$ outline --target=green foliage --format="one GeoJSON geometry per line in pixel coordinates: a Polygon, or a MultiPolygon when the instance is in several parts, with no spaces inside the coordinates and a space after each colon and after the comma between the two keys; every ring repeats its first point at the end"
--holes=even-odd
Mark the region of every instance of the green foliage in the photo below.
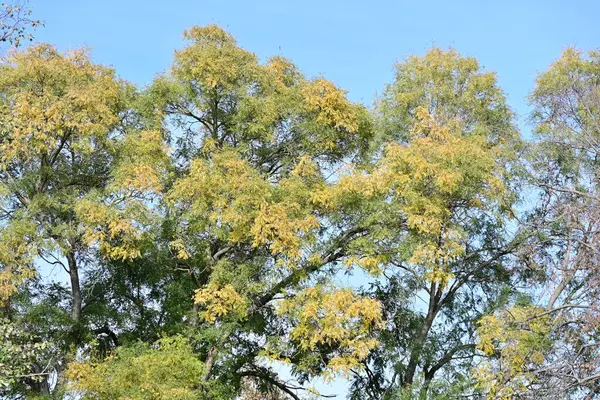
{"type": "Polygon", "coordinates": [[[50,361],[43,358],[45,351],[51,344],[47,342],[37,342],[33,336],[24,331],[17,325],[3,318],[0,321],[0,394],[9,395],[14,387],[27,378],[34,382],[43,379],[48,370],[36,370],[35,366],[50,361]]]}
{"type": "Polygon", "coordinates": [[[529,181],[543,200],[541,207],[519,213],[515,210],[523,183],[523,144],[495,75],[456,51],[435,49],[397,64],[394,78],[372,111],[347,99],[346,92],[323,77],[307,79],[291,61],[279,56],[262,62],[220,27],[190,27],[184,34],[187,45],[176,52],[172,67],[142,91],[119,79],[112,69],[94,64],[86,50],[61,53],[48,44],[9,53],[0,67],[0,361],[0,394],[91,399],[270,399],[319,397],[309,384],[316,378],[343,377],[352,380],[351,399],[451,399],[465,396],[510,397],[569,392],[590,388],[594,379],[596,348],[598,297],[597,285],[598,171],[599,55],[569,50],[541,76],[531,97],[540,143],[527,145],[529,181]],[[49,266],[63,269],[69,276],[68,286],[44,281],[39,272],[49,266]],[[344,288],[338,281],[343,274],[358,274],[366,284],[360,288],[344,288]],[[275,365],[288,363],[292,380],[283,379],[275,365]],[[574,371],[592,371],[583,377],[567,370],[566,359],[574,371]],[[530,299],[544,292],[539,305],[530,299]],[[564,385],[555,377],[568,376],[564,385]]]}
{"type": "MultiPolygon", "coordinates": [[[[371,353],[367,370],[355,377],[353,398],[396,396],[400,398],[429,398],[436,395],[436,387],[446,381],[457,382],[469,376],[475,348],[473,341],[474,323],[492,305],[504,286],[509,283],[508,257],[516,247],[516,240],[508,236],[505,229],[512,217],[512,208],[517,198],[516,154],[521,145],[509,109],[492,73],[482,72],[474,59],[460,56],[457,52],[434,49],[422,57],[412,57],[397,65],[395,79],[378,103],[380,139],[387,142],[381,157],[371,170],[356,172],[340,180],[339,187],[346,191],[380,199],[380,208],[397,217],[395,223],[387,223],[376,236],[380,240],[369,251],[379,256],[385,278],[374,283],[366,293],[382,302],[386,325],[379,337],[381,345],[371,353]],[[462,361],[453,362],[455,356],[462,361]]],[[[460,385],[467,394],[472,385],[460,385]]]]}
{"type": "Polygon", "coordinates": [[[152,346],[142,343],[138,343],[128,347],[119,348],[115,353],[100,363],[89,363],[85,364],[71,363],[67,374],[73,386],[83,399],[118,399],[123,398],[141,400],[190,400],[202,398],[198,383],[203,373],[203,364],[194,356],[192,348],[187,339],[180,337],[162,338],[152,346]]]}

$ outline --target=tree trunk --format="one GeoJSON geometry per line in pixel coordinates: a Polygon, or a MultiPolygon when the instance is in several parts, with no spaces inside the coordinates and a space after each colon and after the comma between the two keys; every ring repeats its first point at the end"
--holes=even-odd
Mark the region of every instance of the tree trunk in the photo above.
{"type": "Polygon", "coordinates": [[[207,355],[207,357],[205,361],[205,370],[202,379],[203,381],[207,381],[210,377],[215,360],[217,349],[215,346],[211,346],[207,355]]]}
{"type": "Polygon", "coordinates": [[[428,313],[428,314],[421,329],[415,339],[411,352],[409,361],[406,372],[404,376],[402,385],[405,387],[412,385],[422,350],[433,322],[434,316],[428,313]]]}
{"type": "MultiPolygon", "coordinates": [[[[50,395],[50,389],[48,379],[48,375],[42,375],[37,379],[30,379],[30,386],[33,392],[37,393],[43,397],[50,395]]],[[[40,365],[34,364],[32,370],[34,373],[38,374],[47,373],[40,365]]]]}
{"type": "Polygon", "coordinates": [[[436,286],[433,282],[430,288],[430,297],[427,315],[420,330],[414,340],[407,369],[402,380],[402,386],[405,387],[412,385],[423,347],[427,339],[430,330],[438,310],[439,293],[437,293],[436,286]]]}
{"type": "Polygon", "coordinates": [[[419,396],[419,400],[427,400],[428,391],[432,380],[434,376],[434,372],[426,371],[425,373],[423,386],[421,387],[419,396]]]}
{"type": "Polygon", "coordinates": [[[79,322],[81,318],[82,308],[82,299],[78,268],[74,252],[71,248],[66,254],[68,265],[71,286],[72,296],[72,300],[71,315],[74,322],[79,322]]]}

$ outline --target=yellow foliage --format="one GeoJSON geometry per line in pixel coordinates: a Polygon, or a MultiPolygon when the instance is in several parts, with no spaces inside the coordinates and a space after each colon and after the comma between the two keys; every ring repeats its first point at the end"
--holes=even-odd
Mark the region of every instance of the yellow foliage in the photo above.
{"type": "Polygon", "coordinates": [[[326,366],[326,376],[337,373],[348,374],[352,368],[360,368],[360,363],[378,343],[372,336],[370,332],[382,326],[382,313],[380,303],[373,299],[357,297],[350,289],[330,289],[320,285],[313,287],[307,288],[291,298],[283,300],[279,303],[278,314],[289,317],[293,327],[290,334],[292,340],[304,351],[315,351],[321,346],[331,346],[335,348],[335,353],[326,366]]]}
{"type": "Polygon", "coordinates": [[[320,172],[317,165],[307,156],[302,156],[304,157],[300,157],[295,167],[292,169],[291,174],[292,176],[296,176],[304,178],[320,178],[320,172]]]}
{"type": "Polygon", "coordinates": [[[289,60],[279,56],[276,56],[271,58],[267,64],[267,70],[271,72],[275,76],[276,82],[280,85],[284,87],[288,87],[294,85],[300,76],[299,72],[297,70],[295,65],[289,60]]]}
{"type": "Polygon", "coordinates": [[[215,151],[211,160],[197,159],[192,162],[188,175],[178,180],[168,196],[172,204],[182,207],[186,210],[186,218],[194,219],[195,229],[200,230],[209,230],[218,236],[234,243],[250,239],[253,222],[258,210],[263,202],[268,199],[270,190],[268,182],[233,150],[215,151]]]}
{"type": "Polygon", "coordinates": [[[143,131],[130,133],[126,135],[120,144],[119,161],[112,172],[113,178],[113,183],[110,189],[116,191],[148,193],[159,193],[162,189],[161,181],[165,174],[169,162],[168,155],[168,151],[163,141],[163,137],[159,131],[145,130],[143,131]]]}
{"type": "Polygon", "coordinates": [[[460,200],[475,208],[483,208],[502,201],[507,189],[498,186],[502,183],[497,176],[502,173],[496,161],[494,152],[482,136],[473,135],[463,136],[460,123],[455,119],[441,126],[424,108],[417,108],[417,115],[419,119],[410,133],[410,140],[408,146],[393,143],[387,146],[383,162],[389,174],[389,178],[396,189],[395,198],[400,203],[406,216],[408,225],[420,239],[410,260],[416,264],[423,264],[428,268],[427,279],[445,284],[452,278],[452,274],[447,270],[447,266],[464,254],[463,235],[462,228],[453,221],[453,204],[460,200]]]}
{"type": "Polygon", "coordinates": [[[14,294],[19,286],[35,276],[35,270],[32,263],[37,255],[36,251],[37,247],[34,241],[35,237],[35,227],[31,221],[24,222],[18,221],[0,228],[0,306],[4,304],[9,297],[14,294]]]}
{"type": "MultiPolygon", "coordinates": [[[[317,113],[317,121],[326,124],[345,129],[348,133],[356,133],[359,128],[359,116],[355,107],[346,99],[344,91],[338,88],[329,81],[321,78],[307,83],[303,89],[304,97],[309,108],[317,113]]],[[[336,143],[331,143],[334,147],[336,143]]]]}
{"type": "Polygon", "coordinates": [[[210,323],[214,323],[218,318],[234,314],[239,318],[244,318],[248,304],[247,300],[239,294],[231,284],[221,286],[215,283],[210,283],[203,288],[196,290],[194,297],[194,302],[204,308],[200,315],[202,319],[210,323]]]}
{"type": "MultiPolygon", "coordinates": [[[[453,276],[447,267],[464,254],[464,232],[453,218],[453,207],[458,201],[468,207],[483,209],[504,202],[508,192],[499,178],[503,172],[496,159],[496,149],[482,137],[474,134],[464,135],[458,120],[451,120],[443,124],[438,123],[424,108],[417,108],[418,121],[411,130],[409,141],[405,144],[392,142],[387,145],[382,158],[372,171],[351,170],[340,177],[337,183],[319,188],[314,192],[312,200],[315,205],[326,210],[336,210],[354,199],[378,199],[391,202],[391,206],[403,214],[416,244],[408,261],[414,264],[424,265],[427,269],[426,278],[431,281],[446,284],[453,276]]],[[[358,259],[350,259],[348,263],[357,263],[358,259]]]]}
{"type": "Polygon", "coordinates": [[[181,239],[176,239],[178,240],[171,241],[170,244],[171,248],[176,252],[176,257],[181,260],[185,260],[190,259],[191,255],[187,250],[185,246],[185,245],[181,239]]]}
{"type": "Polygon", "coordinates": [[[132,216],[125,217],[123,212],[115,208],[93,200],[87,199],[83,199],[76,205],[75,210],[78,216],[87,227],[84,237],[88,245],[92,246],[97,244],[102,252],[109,258],[123,260],[130,260],[140,256],[140,251],[137,243],[140,238],[140,232],[135,226],[132,216]]]}
{"type": "Polygon", "coordinates": [[[234,89],[242,81],[251,79],[257,72],[257,60],[255,55],[238,47],[233,37],[216,25],[211,25],[204,27],[193,27],[185,31],[184,37],[193,43],[181,51],[176,52],[175,63],[173,70],[174,75],[185,80],[195,81],[204,88],[211,90],[219,89],[224,90],[234,89]]]}
{"type": "Polygon", "coordinates": [[[355,256],[350,256],[343,261],[346,266],[350,268],[357,266],[361,268],[371,274],[376,275],[381,272],[382,266],[385,261],[385,257],[379,256],[361,256],[363,257],[355,256]]]}
{"type": "Polygon", "coordinates": [[[270,244],[271,253],[276,254],[282,253],[293,259],[297,259],[301,257],[300,251],[302,243],[301,236],[311,230],[319,227],[319,224],[315,216],[310,215],[301,220],[296,220],[289,217],[289,212],[294,211],[292,205],[278,204],[270,205],[263,203],[260,208],[251,231],[254,238],[254,246],[270,244]]]}
{"type": "Polygon", "coordinates": [[[4,267],[4,269],[0,271],[0,306],[4,305],[7,300],[17,291],[18,286],[23,284],[26,280],[35,277],[35,270],[26,265],[24,266],[20,266],[15,270],[11,267],[4,267]]]}
{"type": "Polygon", "coordinates": [[[36,155],[49,154],[68,138],[73,149],[83,153],[91,153],[95,146],[93,138],[107,138],[111,129],[118,121],[118,116],[115,111],[119,104],[123,85],[116,80],[113,70],[90,63],[89,56],[85,50],[78,50],[62,55],[50,45],[34,46],[23,52],[15,52],[10,54],[0,72],[0,90],[11,95],[11,101],[0,104],[0,119],[3,125],[11,127],[11,140],[5,140],[0,145],[0,166],[5,166],[12,161],[17,160],[27,161],[36,155]]]}
{"type": "Polygon", "coordinates": [[[231,243],[250,242],[255,246],[267,245],[273,254],[283,254],[292,259],[299,258],[306,236],[319,225],[312,209],[301,200],[309,196],[310,188],[302,183],[303,178],[316,172],[308,160],[301,160],[290,178],[282,181],[277,185],[273,185],[234,150],[225,149],[212,153],[210,160],[198,159],[193,161],[188,176],[178,180],[169,196],[171,203],[185,209],[184,217],[193,223],[195,231],[204,230],[231,243]]]}
{"type": "MultiPolygon", "coordinates": [[[[18,165],[29,173],[37,175],[40,182],[26,202],[32,213],[54,212],[60,208],[63,216],[75,212],[82,220],[66,222],[59,235],[54,232],[53,245],[62,246],[86,230],[89,243],[97,243],[106,254],[113,258],[127,259],[138,255],[138,251],[131,246],[137,234],[133,221],[98,201],[93,205],[91,199],[116,195],[110,191],[125,189],[130,193],[136,191],[160,190],[159,178],[155,168],[158,153],[163,153],[162,139],[156,131],[125,135],[122,139],[115,129],[120,122],[120,113],[125,107],[131,91],[129,86],[118,79],[112,69],[93,64],[86,50],[77,50],[62,54],[50,45],[43,44],[30,47],[26,51],[10,53],[1,68],[0,89],[4,95],[0,105],[0,123],[8,128],[8,138],[0,143],[0,170],[12,165],[18,165]],[[109,163],[110,179],[96,164],[109,163]],[[109,193],[100,193],[108,183],[109,193]],[[99,189],[91,196],[91,188],[99,189]],[[118,239],[123,242],[119,245],[113,245],[118,239]],[[119,166],[111,165],[113,159],[119,166]]],[[[41,218],[53,220],[63,218],[55,215],[41,218]]],[[[21,176],[12,176],[19,181],[21,176]]],[[[56,229],[54,226],[41,229],[56,229]]]]}
{"type": "Polygon", "coordinates": [[[487,394],[489,399],[510,399],[519,392],[527,389],[527,385],[535,378],[530,371],[544,362],[546,352],[550,349],[552,341],[550,334],[555,322],[550,314],[546,313],[544,309],[531,306],[514,306],[501,311],[495,315],[489,315],[482,318],[479,322],[477,333],[479,337],[478,349],[488,356],[494,356],[498,358],[483,362],[473,371],[479,387],[487,394]]]}

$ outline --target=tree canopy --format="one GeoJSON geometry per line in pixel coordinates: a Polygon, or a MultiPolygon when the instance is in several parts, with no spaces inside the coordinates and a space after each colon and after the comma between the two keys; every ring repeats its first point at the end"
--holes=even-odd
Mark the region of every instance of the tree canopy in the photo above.
{"type": "MultiPolygon", "coordinates": [[[[600,129],[600,54],[569,49],[538,78],[530,97],[536,138],[524,141],[496,75],[454,49],[434,49],[396,64],[394,77],[371,108],[349,100],[346,91],[324,77],[306,77],[293,62],[279,55],[262,61],[217,25],[190,27],[184,34],[186,46],[175,52],[171,67],[143,89],[122,80],[114,69],[94,63],[87,49],[61,52],[48,43],[7,51],[0,64],[0,395],[4,398],[180,400],[252,400],[311,399],[327,396],[312,387],[315,380],[348,380],[351,399],[457,399],[593,398],[599,391],[598,335],[597,170],[600,129]],[[62,270],[64,282],[49,282],[41,271],[62,270]]],[[[40,22],[27,20],[27,11],[5,5],[0,40],[17,44],[40,22]]]]}

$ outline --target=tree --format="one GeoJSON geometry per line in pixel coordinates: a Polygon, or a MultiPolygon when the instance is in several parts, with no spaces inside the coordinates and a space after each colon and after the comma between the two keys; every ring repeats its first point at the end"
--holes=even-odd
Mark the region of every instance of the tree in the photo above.
{"type": "MultiPolygon", "coordinates": [[[[17,291],[19,285],[36,276],[36,268],[44,264],[63,268],[69,277],[68,308],[71,318],[68,329],[71,338],[65,341],[65,352],[71,345],[80,346],[92,320],[85,321],[86,298],[82,288],[82,279],[86,266],[94,263],[95,249],[89,223],[94,216],[92,199],[108,197],[116,203],[133,192],[137,182],[143,183],[148,177],[139,158],[144,156],[144,147],[137,146],[133,157],[132,137],[145,140],[146,146],[151,145],[152,135],[135,132],[124,133],[128,99],[131,95],[132,88],[116,78],[113,70],[93,64],[85,51],[74,51],[64,55],[48,45],[38,45],[21,52],[10,52],[1,68],[0,87],[1,96],[0,113],[1,127],[0,138],[0,196],[2,227],[0,233],[0,247],[5,249],[1,257],[2,300],[5,307],[4,314],[11,319],[28,318],[22,312],[35,314],[36,307],[23,309],[17,302],[11,305],[9,297],[17,291]]],[[[119,224],[104,207],[101,219],[96,213],[94,223],[100,221],[111,224],[110,237],[114,243],[127,226],[119,224]]],[[[37,293],[42,299],[51,299],[52,285],[37,293]]],[[[157,136],[159,149],[163,145],[157,136]]],[[[63,296],[60,307],[65,308],[63,296]]],[[[29,302],[30,306],[44,305],[29,302]]],[[[113,245],[112,250],[121,248],[113,245]]]]}
{"type": "MultiPolygon", "coordinates": [[[[593,397],[600,393],[598,355],[598,153],[600,130],[600,53],[568,50],[538,80],[531,96],[537,141],[523,144],[496,77],[456,51],[435,49],[397,64],[395,78],[371,111],[347,99],[345,91],[323,77],[307,79],[291,61],[279,56],[263,62],[218,26],[191,27],[184,34],[187,46],[176,52],[172,68],[142,91],[117,77],[114,70],[94,63],[83,49],[63,54],[46,44],[8,52],[0,66],[0,395],[7,398],[159,399],[303,399],[324,397],[309,386],[314,378],[351,380],[350,399],[561,398],[593,397]],[[41,273],[50,266],[63,269],[67,282],[45,282],[41,273]],[[348,274],[364,283],[360,288],[340,285],[339,278],[348,274]]],[[[23,18],[22,9],[10,8],[2,28],[16,43],[35,22],[23,18]]]]}
{"type": "MultiPolygon", "coordinates": [[[[284,382],[270,366],[268,359],[289,360],[300,383],[315,375],[347,372],[377,344],[369,335],[382,321],[377,301],[361,298],[347,288],[337,288],[327,283],[339,268],[348,248],[367,233],[366,224],[379,224],[375,220],[363,221],[357,216],[348,217],[324,204],[334,184],[325,178],[347,161],[365,159],[372,134],[370,118],[364,107],[348,102],[343,91],[324,78],[306,80],[291,62],[278,56],[261,65],[253,54],[239,47],[231,36],[216,26],[190,28],[184,35],[191,44],[177,53],[170,73],[158,78],[137,103],[141,122],[148,128],[160,130],[174,147],[170,179],[164,184],[159,207],[161,218],[152,230],[157,234],[152,246],[147,242],[133,257],[104,261],[95,284],[104,298],[124,299],[116,308],[114,331],[125,337],[131,330],[119,321],[131,303],[139,316],[135,332],[150,331],[149,340],[155,340],[159,332],[185,333],[193,339],[194,350],[204,366],[200,384],[204,398],[234,398],[249,380],[263,387],[267,386],[296,398],[297,385],[284,382]]],[[[100,225],[93,231],[104,237],[113,236],[100,225]]]]}
{"type": "MultiPolygon", "coordinates": [[[[424,399],[436,396],[434,377],[443,373],[450,382],[468,381],[471,361],[475,353],[475,323],[483,313],[494,307],[510,277],[508,258],[516,249],[519,238],[511,236],[507,228],[516,198],[515,159],[519,146],[519,138],[503,94],[497,85],[494,74],[482,72],[476,60],[460,56],[456,51],[433,49],[423,57],[412,57],[397,66],[396,79],[387,89],[378,106],[384,141],[390,140],[381,158],[366,180],[374,179],[390,207],[388,219],[405,220],[405,228],[381,235],[372,252],[383,259],[383,278],[375,282],[369,292],[384,305],[385,327],[378,336],[381,344],[364,363],[364,371],[355,375],[352,398],[394,398],[419,396],[424,399]]],[[[442,386],[441,393],[448,393],[450,389],[442,386]]]]}
{"type": "Polygon", "coordinates": [[[481,347],[494,358],[479,368],[479,380],[492,399],[513,396],[523,398],[570,398],[576,396],[591,398],[598,394],[599,375],[597,333],[598,307],[598,198],[598,140],[600,136],[600,53],[591,50],[588,56],[574,49],[568,49],[547,71],[539,75],[531,98],[538,142],[531,150],[530,177],[537,198],[537,205],[525,219],[521,229],[532,233],[525,255],[534,262],[528,272],[532,280],[527,293],[538,294],[527,303],[516,304],[481,322],[481,347]]]}

